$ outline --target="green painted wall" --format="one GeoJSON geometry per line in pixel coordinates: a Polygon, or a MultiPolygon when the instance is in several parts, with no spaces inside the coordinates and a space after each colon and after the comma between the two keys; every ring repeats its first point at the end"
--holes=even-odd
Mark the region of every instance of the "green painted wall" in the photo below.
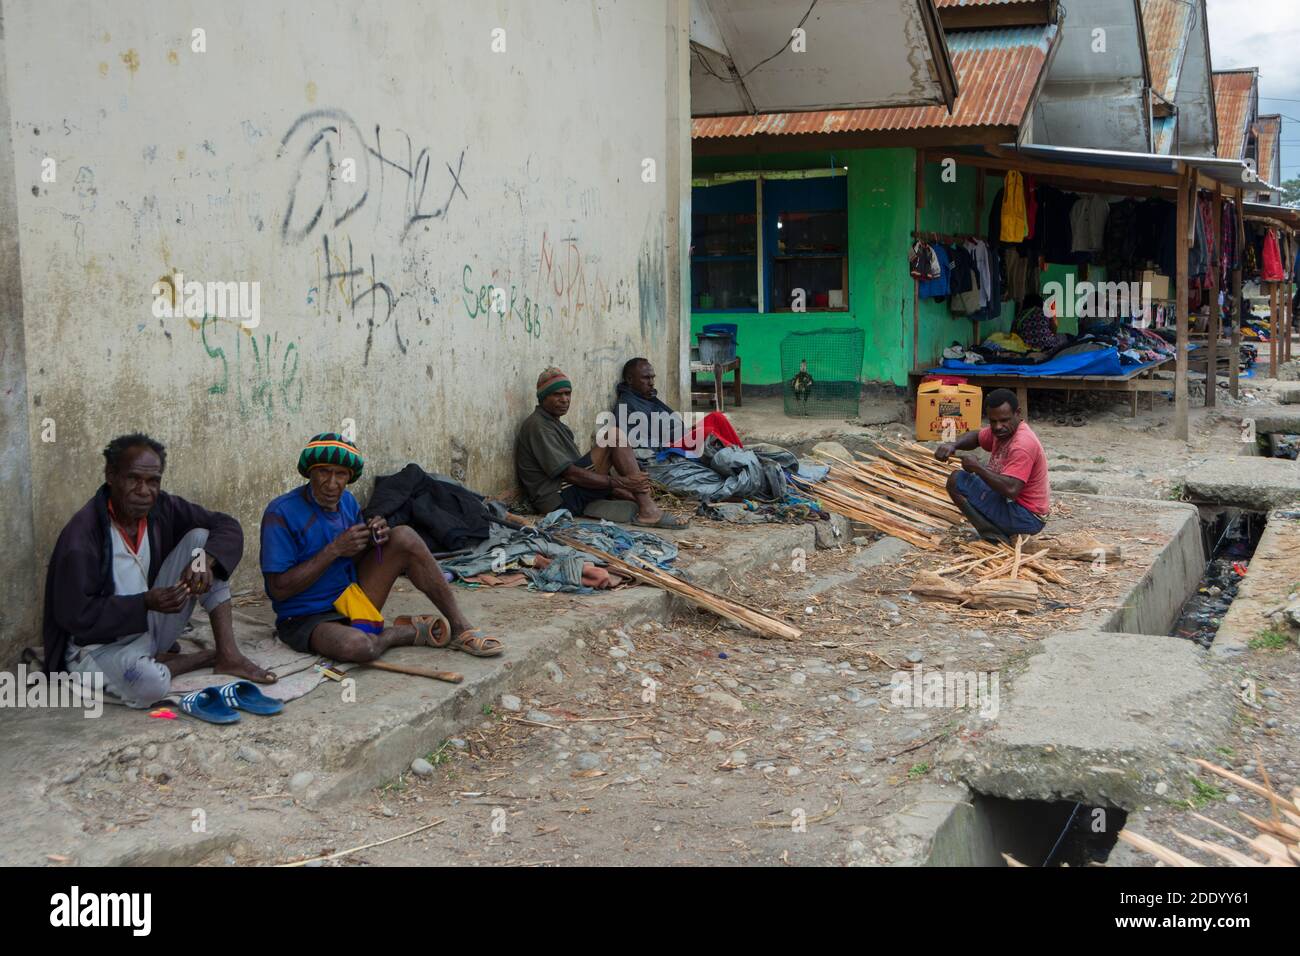
{"type": "MultiPolygon", "coordinates": [[[[782,380],[778,343],[787,333],[830,327],[858,327],[866,333],[862,373],[864,380],[905,384],[912,362],[914,284],[906,266],[911,237],[915,188],[915,153],[910,148],[742,157],[700,157],[693,166],[696,174],[738,170],[811,168],[834,165],[848,165],[849,305],[848,312],[773,313],[692,313],[692,333],[711,322],[736,322],[744,381],[754,384],[774,384],[782,380]]],[[[928,164],[926,171],[926,204],[921,217],[921,229],[944,232],[982,232],[974,220],[975,172],[959,166],[956,182],[943,183],[939,164],[928,164]]],[[[954,339],[971,345],[974,329],[969,319],[952,319],[945,304],[922,299],[919,306],[920,360],[934,359],[954,339]]],[[[1011,306],[1007,304],[1000,322],[980,324],[981,337],[1010,325],[1011,306]]],[[[1000,181],[991,177],[986,184],[985,222],[1000,181]]]]}

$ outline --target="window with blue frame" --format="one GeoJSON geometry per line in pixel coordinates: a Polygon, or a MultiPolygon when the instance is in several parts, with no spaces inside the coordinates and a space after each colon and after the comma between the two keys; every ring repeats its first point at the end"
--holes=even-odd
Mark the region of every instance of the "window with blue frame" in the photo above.
{"type": "Polygon", "coordinates": [[[694,311],[756,311],[758,307],[758,242],[755,183],[751,180],[705,188],[697,187],[693,192],[691,258],[691,301],[694,311]]]}
{"type": "Polygon", "coordinates": [[[847,178],[843,175],[800,179],[756,179],[715,186],[698,186],[693,189],[691,309],[697,312],[759,311],[770,312],[806,311],[815,312],[848,310],[847,178]]]}

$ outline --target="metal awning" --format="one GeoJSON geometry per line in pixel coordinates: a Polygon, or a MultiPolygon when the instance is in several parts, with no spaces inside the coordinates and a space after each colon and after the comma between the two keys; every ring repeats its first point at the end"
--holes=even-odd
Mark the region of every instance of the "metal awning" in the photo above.
{"type": "Polygon", "coordinates": [[[1115,171],[1128,171],[1149,175],[1176,177],[1187,169],[1193,169],[1210,180],[1232,189],[1240,188],[1252,191],[1276,188],[1253,178],[1254,172],[1242,160],[1211,157],[1142,153],[1073,147],[1062,147],[1026,144],[1019,147],[1008,145],[997,151],[1002,155],[1012,152],[1037,161],[1077,167],[1083,166],[1115,171]]]}
{"type": "Polygon", "coordinates": [[[690,37],[692,50],[691,75],[692,115],[697,117],[799,111],[935,105],[940,103],[951,110],[957,94],[957,81],[933,0],[692,0],[690,37]],[[795,28],[803,30],[802,43],[795,44],[795,28]]]}

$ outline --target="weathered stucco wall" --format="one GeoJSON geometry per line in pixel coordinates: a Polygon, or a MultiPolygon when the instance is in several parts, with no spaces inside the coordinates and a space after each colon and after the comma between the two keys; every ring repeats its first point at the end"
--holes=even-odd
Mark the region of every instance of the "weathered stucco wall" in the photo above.
{"type": "Polygon", "coordinates": [[[15,172],[5,74],[4,23],[0,18],[0,490],[0,540],[5,544],[0,550],[0,662],[17,655],[23,636],[34,633],[38,607],[34,599],[35,575],[30,463],[31,455],[28,420],[21,274],[18,251],[15,172]]]}
{"type": "Polygon", "coordinates": [[[66,0],[13,0],[4,4],[8,84],[17,184],[37,560],[43,567],[58,529],[101,481],[100,448],[116,432],[144,429],[170,445],[166,488],[238,515],[250,540],[240,581],[255,584],[257,524],[266,501],[300,481],[293,468],[303,439],[353,419],[370,478],[411,462],[464,475],[480,491],[513,485],[512,446],[516,425],[532,410],[535,376],[556,363],[575,380],[574,431],[589,433],[625,358],[646,353],[665,371],[664,392],[680,392],[680,262],[688,110],[682,109],[687,4],[540,0],[518,3],[323,0],[307,5],[249,0],[209,4],[152,1],[101,7],[66,0]],[[243,329],[238,317],[158,318],[152,313],[154,283],[179,271],[187,281],[260,282],[260,326],[243,329]],[[57,421],[57,442],[36,440],[44,416],[57,421]],[[55,182],[40,179],[45,157],[57,162],[55,182]],[[193,29],[205,30],[206,53],[193,50],[193,29]],[[502,289],[503,315],[493,311],[492,287],[502,289]]]}

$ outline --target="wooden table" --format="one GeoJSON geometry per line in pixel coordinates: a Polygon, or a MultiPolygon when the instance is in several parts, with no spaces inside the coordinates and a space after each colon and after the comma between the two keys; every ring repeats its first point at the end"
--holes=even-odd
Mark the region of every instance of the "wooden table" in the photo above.
{"type": "Polygon", "coordinates": [[[965,378],[968,383],[980,386],[986,392],[991,389],[1008,388],[1017,394],[1023,417],[1029,419],[1028,389],[1037,389],[1066,391],[1068,403],[1070,391],[1118,392],[1130,396],[1130,417],[1136,417],[1138,393],[1149,393],[1149,409],[1154,407],[1154,393],[1172,390],[1173,382],[1154,378],[1154,372],[1173,362],[1172,356],[1161,362],[1119,375],[1074,375],[1028,376],[1009,374],[988,375],[964,374],[957,370],[939,373],[933,373],[926,369],[916,369],[909,373],[909,397],[914,409],[917,389],[922,379],[931,374],[942,374],[965,378]]]}
{"type": "Polygon", "coordinates": [[[698,399],[706,402],[711,401],[716,411],[724,411],[724,382],[723,377],[726,372],[733,372],[733,396],[736,407],[742,406],[742,385],[741,360],[738,356],[729,362],[714,364],[697,361],[690,361],[690,379],[692,404],[698,399]],[[713,373],[713,388],[705,391],[697,385],[697,376],[701,373],[713,373]]]}

